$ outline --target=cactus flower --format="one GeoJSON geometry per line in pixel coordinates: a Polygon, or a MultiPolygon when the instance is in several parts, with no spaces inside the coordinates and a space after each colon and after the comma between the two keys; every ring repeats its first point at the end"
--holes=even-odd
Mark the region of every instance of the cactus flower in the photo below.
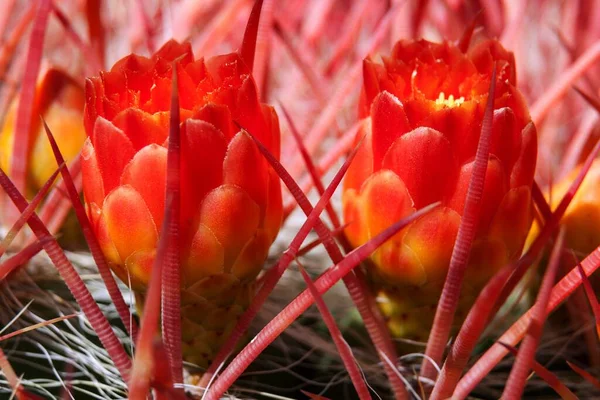
{"type": "MultiPolygon", "coordinates": [[[[565,228],[565,246],[574,251],[578,258],[582,259],[596,249],[600,244],[600,204],[598,200],[600,196],[600,160],[595,160],[588,171],[575,195],[569,204],[561,221],[561,225],[565,228]]],[[[550,206],[554,211],[563,197],[568,191],[572,183],[580,173],[581,167],[580,165],[559,182],[552,186],[551,192],[547,199],[551,201],[550,206]]],[[[528,238],[528,246],[536,238],[539,232],[539,225],[534,222],[528,238]]],[[[596,285],[598,280],[595,275],[591,277],[596,285]]]]}
{"type": "MultiPolygon", "coordinates": [[[[84,89],[60,69],[48,69],[37,84],[32,113],[28,166],[28,191],[35,192],[42,187],[56,169],[53,153],[42,126],[40,119],[40,114],[52,128],[57,142],[66,161],[70,162],[77,156],[86,137],[83,124],[84,89]]],[[[14,101],[11,105],[0,133],[0,167],[5,171],[10,171],[18,102],[14,101]]]]}
{"type": "Polygon", "coordinates": [[[523,97],[517,89],[514,57],[495,40],[482,41],[464,53],[452,43],[435,43],[419,40],[397,42],[390,57],[383,57],[380,64],[368,59],[364,61],[364,83],[360,106],[361,116],[365,118],[358,137],[365,136],[365,140],[346,176],[343,195],[343,209],[347,238],[353,246],[361,245],[396,221],[433,202],[441,201],[441,207],[415,221],[372,254],[366,268],[379,304],[393,334],[398,337],[424,341],[428,336],[446,275],[463,210],[479,138],[494,65],[497,70],[491,145],[479,220],[455,320],[461,321],[484,284],[499,268],[520,255],[532,221],[531,190],[537,155],[537,135],[523,97]]]}
{"type": "Polygon", "coordinates": [[[117,62],[111,70],[87,80],[84,120],[89,137],[82,148],[83,187],[87,211],[104,253],[112,269],[123,282],[129,283],[142,302],[149,281],[164,215],[168,128],[173,63],[177,63],[181,126],[181,200],[180,205],[182,344],[184,359],[205,368],[251,300],[254,292],[255,282],[280,227],[282,216],[282,204],[279,178],[263,158],[248,131],[279,158],[279,123],[273,108],[260,103],[250,70],[237,53],[195,60],[190,45],[169,41],[150,58],[130,55],[117,62]]]}

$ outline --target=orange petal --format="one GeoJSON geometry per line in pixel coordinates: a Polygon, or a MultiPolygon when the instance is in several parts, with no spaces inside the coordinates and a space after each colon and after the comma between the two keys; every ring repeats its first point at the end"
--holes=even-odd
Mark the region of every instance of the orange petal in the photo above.
{"type": "Polygon", "coordinates": [[[413,252],[411,248],[400,242],[388,242],[375,251],[372,257],[376,264],[377,268],[376,276],[383,280],[385,284],[392,285],[408,285],[419,286],[427,283],[427,275],[417,255],[413,252]]]}
{"type": "Polygon", "coordinates": [[[243,81],[237,93],[236,106],[232,113],[236,121],[245,129],[257,138],[263,145],[269,149],[273,147],[271,142],[272,138],[271,131],[267,126],[263,117],[261,104],[260,104],[255,83],[251,75],[247,75],[243,81]]]}
{"type": "Polygon", "coordinates": [[[172,83],[170,73],[168,77],[157,77],[154,79],[150,94],[150,100],[145,104],[143,109],[149,113],[152,114],[159,112],[165,112],[170,110],[171,98],[171,91],[172,83]]]}
{"type": "Polygon", "coordinates": [[[387,168],[395,172],[402,180],[406,186],[412,198],[417,209],[421,208],[436,201],[444,199],[455,181],[458,170],[457,163],[448,140],[443,134],[438,131],[428,128],[418,128],[397,139],[392,145],[386,154],[383,161],[383,168],[387,168]]]}
{"type": "Polygon", "coordinates": [[[271,243],[265,231],[261,229],[257,231],[255,236],[247,243],[234,263],[231,271],[236,277],[242,281],[244,281],[255,278],[261,270],[264,263],[268,255],[269,249],[271,243]]]}
{"type": "Polygon", "coordinates": [[[272,169],[269,170],[268,187],[268,193],[266,211],[263,226],[269,238],[269,243],[273,242],[278,234],[282,223],[283,215],[282,195],[280,179],[276,172],[272,169]]]}
{"type": "Polygon", "coordinates": [[[411,126],[416,127],[426,125],[425,121],[435,114],[439,108],[434,101],[426,99],[420,97],[420,98],[409,99],[403,100],[403,106],[408,119],[411,126]]]}
{"type": "Polygon", "coordinates": [[[280,144],[281,136],[278,116],[274,108],[270,106],[265,104],[261,104],[262,111],[266,125],[266,132],[270,132],[270,147],[267,147],[275,157],[279,160],[280,158],[280,144]]]}
{"type": "Polygon", "coordinates": [[[225,138],[227,143],[232,139],[235,133],[239,130],[233,123],[231,113],[228,107],[218,104],[210,103],[195,111],[190,118],[193,119],[202,120],[211,124],[219,130],[221,131],[225,138]]]}
{"type": "Polygon", "coordinates": [[[225,267],[227,273],[241,250],[254,235],[259,225],[260,209],[248,194],[238,187],[229,185],[222,185],[207,194],[202,204],[201,213],[201,223],[205,224],[214,234],[225,250],[225,267]]]}
{"type": "Polygon", "coordinates": [[[206,122],[198,120],[188,120],[182,125],[181,134],[181,215],[182,239],[185,244],[191,243],[192,238],[195,234],[200,213],[201,202],[208,192],[221,184],[223,177],[223,162],[226,151],[226,142],[222,133],[212,125],[206,122]]]}
{"type": "Polygon", "coordinates": [[[261,214],[264,212],[267,202],[266,198],[267,194],[268,166],[266,161],[258,149],[252,138],[245,131],[241,131],[230,141],[223,164],[223,183],[238,186],[244,190],[258,205],[261,209],[261,214]]]}
{"type": "Polygon", "coordinates": [[[99,230],[99,225],[102,218],[102,208],[93,202],[87,202],[85,205],[87,214],[93,229],[96,234],[99,230]]]}
{"type": "Polygon", "coordinates": [[[98,110],[102,109],[102,113],[98,113],[98,115],[110,121],[122,110],[134,104],[139,104],[132,101],[136,98],[137,93],[125,90],[127,79],[126,75],[120,70],[105,72],[100,72],[100,81],[98,86],[101,86],[101,90],[98,90],[96,94],[102,105],[98,110]]]}
{"type": "Polygon", "coordinates": [[[193,61],[193,54],[191,46],[189,42],[180,43],[173,39],[172,39],[167,42],[153,55],[153,59],[161,59],[168,63],[178,60],[182,64],[187,64],[193,61]]]}
{"type": "Polygon", "coordinates": [[[161,230],[164,215],[166,182],[167,158],[167,149],[155,144],[151,144],[138,151],[133,158],[127,165],[124,170],[121,180],[121,185],[129,185],[133,188],[140,194],[147,206],[152,216],[155,226],[161,230]]]}
{"type": "Polygon", "coordinates": [[[392,50],[392,55],[393,59],[407,63],[418,59],[424,62],[432,62],[437,58],[433,55],[440,52],[435,48],[445,46],[441,43],[436,43],[421,39],[422,40],[401,40],[397,42],[392,50]]]}
{"type": "Polygon", "coordinates": [[[200,224],[192,242],[189,255],[185,263],[182,272],[182,278],[184,286],[189,286],[208,276],[220,274],[224,273],[224,261],[225,257],[223,247],[214,234],[206,225],[200,224]]]}
{"type": "Polygon", "coordinates": [[[101,81],[99,77],[86,78],[85,85],[85,94],[84,123],[85,129],[89,136],[93,138],[93,130],[97,117],[103,115],[103,106],[102,97],[104,93],[104,89],[101,81]]]}
{"type": "Polygon", "coordinates": [[[122,260],[112,239],[109,232],[107,222],[101,210],[99,213],[98,209],[93,202],[90,206],[90,211],[92,214],[93,227],[102,251],[108,262],[117,265],[122,264],[122,260]]]}
{"type": "Polygon", "coordinates": [[[237,53],[230,53],[222,55],[215,56],[205,60],[205,64],[208,75],[210,75],[217,86],[223,86],[225,82],[238,88],[241,83],[243,75],[248,75],[250,72],[246,65],[241,59],[237,53]]]}
{"type": "Polygon", "coordinates": [[[131,54],[118,61],[111,69],[113,71],[118,71],[126,76],[126,90],[137,92],[139,96],[140,103],[143,104],[148,101],[150,94],[151,83],[154,76],[154,72],[155,61],[154,61],[142,56],[131,54]]]}
{"type": "Polygon", "coordinates": [[[103,206],[105,196],[104,185],[96,157],[94,148],[89,138],[84,142],[81,154],[82,154],[82,168],[83,190],[86,203],[94,203],[101,207],[103,206]]]}
{"type": "Polygon", "coordinates": [[[395,140],[410,130],[409,121],[404,111],[404,107],[397,98],[388,92],[383,92],[375,98],[371,108],[372,133],[373,155],[373,166],[374,170],[378,170],[387,151],[395,140]]]}
{"type": "Polygon", "coordinates": [[[151,250],[141,250],[133,252],[125,261],[126,273],[129,274],[125,277],[120,277],[126,284],[131,280],[132,285],[131,285],[134,290],[144,290],[148,286],[152,273],[156,252],[155,248],[151,250]]]}
{"type": "Polygon", "coordinates": [[[506,193],[490,226],[490,237],[497,238],[504,242],[509,252],[509,256],[511,259],[518,256],[521,252],[530,227],[533,219],[533,206],[531,200],[531,189],[527,186],[520,186],[522,187],[512,189],[506,193]]]}
{"type": "Polygon", "coordinates": [[[127,108],[118,114],[113,121],[114,126],[122,130],[132,143],[133,147],[136,151],[151,143],[162,144],[168,136],[168,130],[169,116],[168,112],[161,112],[153,114],[146,113],[138,108],[127,108]]]}
{"type": "Polygon", "coordinates": [[[447,207],[439,207],[416,221],[407,228],[403,241],[416,255],[420,261],[427,277],[427,282],[436,282],[443,281],[446,277],[458,229],[461,219],[460,215],[455,211],[447,207]]]}
{"type": "MultiPolygon", "coordinates": [[[[443,133],[446,138],[450,141],[452,149],[459,164],[463,164],[473,158],[475,155],[478,144],[481,131],[480,121],[483,115],[483,106],[476,101],[466,101],[459,106],[449,107],[444,107],[432,113],[423,119],[420,125],[429,127],[443,133]]],[[[416,101],[411,101],[410,104],[418,103],[416,101]]]]}
{"type": "MultiPolygon", "coordinates": [[[[403,181],[393,172],[389,170],[382,170],[372,175],[365,183],[361,192],[362,210],[366,222],[368,227],[368,231],[371,238],[380,233],[394,223],[408,215],[414,211],[413,202],[403,181]]],[[[399,233],[391,240],[397,240],[401,234],[399,233]]]]}
{"type": "MultiPolygon", "coordinates": [[[[412,89],[422,94],[426,99],[436,99],[439,95],[439,93],[445,90],[444,86],[452,80],[449,79],[450,65],[444,62],[429,63],[425,64],[413,61],[414,65],[414,72],[412,76],[412,89]]],[[[451,95],[458,96],[457,90],[456,92],[445,92],[446,95],[451,95]]]]}
{"type": "Polygon", "coordinates": [[[510,186],[514,188],[524,185],[529,187],[532,183],[535,172],[537,155],[537,133],[534,125],[531,121],[522,131],[522,140],[520,153],[514,165],[510,178],[510,186]]]}
{"type": "Polygon", "coordinates": [[[150,213],[141,195],[134,189],[130,186],[120,186],[111,192],[106,198],[103,209],[103,214],[107,229],[108,234],[115,246],[120,256],[121,260],[126,260],[132,253],[142,250],[151,250],[156,248],[158,237],[157,230],[150,213]]]}
{"type": "Polygon", "coordinates": [[[514,113],[511,109],[505,107],[494,111],[491,141],[490,153],[496,156],[502,163],[506,171],[511,171],[520,151],[521,143],[521,132],[517,125],[514,113]]]}
{"type": "Polygon", "coordinates": [[[105,119],[101,117],[96,120],[94,128],[94,135],[92,141],[96,156],[98,167],[102,176],[104,187],[104,193],[108,193],[118,185],[125,165],[131,160],[134,154],[133,146],[130,140],[125,136],[124,132],[105,119]]]}
{"type": "Polygon", "coordinates": [[[179,107],[187,110],[192,110],[199,104],[201,104],[203,97],[196,89],[198,83],[194,81],[192,77],[188,74],[187,69],[180,67],[177,68],[178,84],[179,107]]]}
{"type": "Polygon", "coordinates": [[[344,223],[348,224],[344,231],[344,232],[350,243],[353,247],[357,247],[365,243],[369,240],[369,235],[362,209],[362,203],[359,198],[355,189],[349,189],[344,192],[343,199],[343,215],[344,223]]]}
{"type": "Polygon", "coordinates": [[[506,49],[496,40],[487,40],[481,42],[474,46],[469,50],[468,54],[479,72],[484,75],[491,76],[494,64],[494,62],[499,61],[498,65],[500,72],[497,79],[500,81],[508,80],[513,86],[516,85],[516,71],[514,54],[506,49]]]}

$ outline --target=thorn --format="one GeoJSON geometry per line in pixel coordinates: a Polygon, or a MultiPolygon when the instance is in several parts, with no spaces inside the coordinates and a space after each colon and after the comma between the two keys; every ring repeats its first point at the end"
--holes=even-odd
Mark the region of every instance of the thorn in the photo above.
{"type": "Polygon", "coordinates": [[[253,71],[254,57],[255,57],[257,36],[258,34],[259,23],[263,0],[256,0],[256,1],[251,11],[244,35],[241,48],[239,51],[241,57],[251,72],[253,71]]]}

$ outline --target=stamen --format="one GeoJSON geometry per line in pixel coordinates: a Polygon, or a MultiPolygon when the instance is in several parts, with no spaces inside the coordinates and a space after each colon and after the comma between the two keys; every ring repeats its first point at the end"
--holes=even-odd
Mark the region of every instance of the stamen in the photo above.
{"type": "Polygon", "coordinates": [[[463,104],[465,100],[461,95],[461,97],[456,99],[453,95],[449,95],[447,99],[444,92],[441,92],[436,100],[436,105],[440,106],[451,107],[457,107],[463,104]]]}

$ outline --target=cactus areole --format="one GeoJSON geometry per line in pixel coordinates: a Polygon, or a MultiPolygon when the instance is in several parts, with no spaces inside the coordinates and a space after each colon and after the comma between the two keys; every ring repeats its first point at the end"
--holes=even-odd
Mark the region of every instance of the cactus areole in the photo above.
{"type": "Polygon", "coordinates": [[[462,215],[477,148],[494,64],[497,74],[491,143],[479,220],[462,290],[456,320],[461,321],[483,286],[498,269],[520,255],[532,221],[531,190],[537,156],[537,135],[523,97],[517,89],[514,56],[494,40],[482,41],[463,52],[451,42],[437,43],[420,40],[398,42],[389,57],[382,57],[381,64],[369,59],[364,61],[364,82],[359,113],[367,119],[357,137],[367,137],[349,170],[344,183],[343,208],[347,237],[353,246],[361,245],[396,221],[433,202],[441,201],[441,207],[413,222],[375,252],[367,265],[367,272],[389,327],[395,336],[426,341],[446,275],[462,215]]]}
{"type": "Polygon", "coordinates": [[[169,41],[150,58],[130,55],[117,62],[110,71],[88,79],[85,90],[86,100],[84,123],[89,136],[82,152],[83,186],[87,211],[104,253],[113,271],[143,299],[150,277],[164,215],[167,150],[172,73],[173,66],[177,65],[181,126],[181,190],[180,215],[182,346],[184,359],[205,368],[251,300],[254,293],[254,281],[280,228],[282,217],[282,204],[279,178],[264,159],[246,129],[278,158],[280,134],[278,120],[273,108],[260,103],[251,71],[237,53],[195,60],[190,45],[169,41]]]}

